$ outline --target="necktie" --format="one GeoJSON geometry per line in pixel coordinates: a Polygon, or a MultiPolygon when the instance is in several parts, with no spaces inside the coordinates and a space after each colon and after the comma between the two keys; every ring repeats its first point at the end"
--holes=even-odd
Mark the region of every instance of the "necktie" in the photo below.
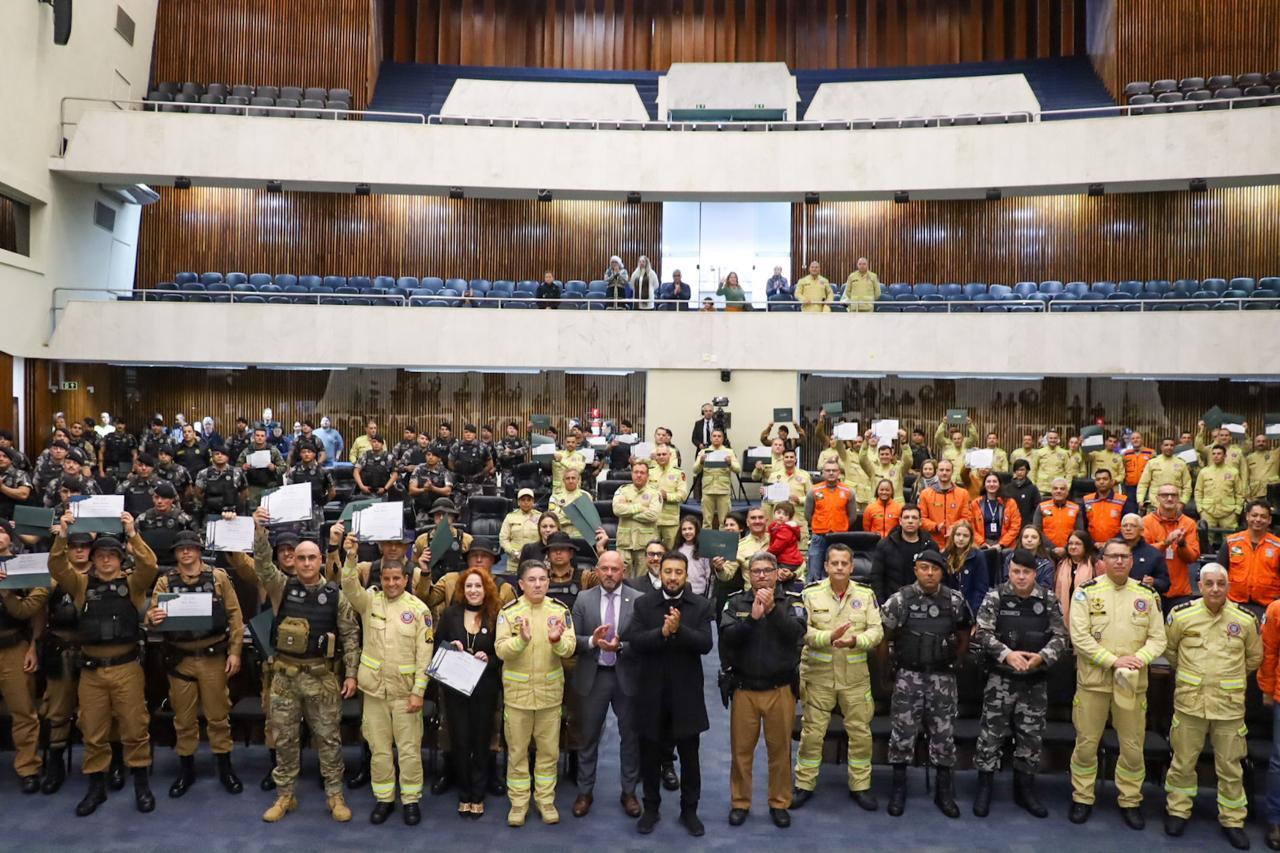
{"type": "MultiPolygon", "coordinates": [[[[606,593],[605,623],[609,626],[605,636],[606,641],[612,642],[616,636],[616,621],[615,600],[617,593],[606,593]]],[[[615,652],[601,650],[598,663],[602,666],[615,666],[617,657],[615,652]]]]}

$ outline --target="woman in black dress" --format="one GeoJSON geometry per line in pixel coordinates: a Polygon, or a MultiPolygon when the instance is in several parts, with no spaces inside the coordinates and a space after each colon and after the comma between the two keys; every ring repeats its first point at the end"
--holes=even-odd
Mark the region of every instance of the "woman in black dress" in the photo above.
{"type": "Polygon", "coordinates": [[[486,663],[486,669],[470,697],[442,684],[441,693],[450,731],[451,745],[450,759],[456,775],[459,800],[458,812],[461,817],[479,818],[485,812],[483,803],[490,763],[490,744],[493,732],[496,704],[499,696],[501,663],[495,654],[494,633],[497,614],[501,606],[494,581],[487,572],[472,567],[462,573],[449,606],[442,614],[436,635],[436,644],[471,654],[486,663]]]}

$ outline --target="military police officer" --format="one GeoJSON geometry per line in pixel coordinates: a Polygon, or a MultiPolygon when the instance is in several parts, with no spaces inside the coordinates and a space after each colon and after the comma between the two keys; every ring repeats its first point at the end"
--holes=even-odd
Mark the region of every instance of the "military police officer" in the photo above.
{"type": "MultiPolygon", "coordinates": [[[[295,575],[285,575],[269,560],[256,559],[254,568],[275,612],[271,641],[276,653],[269,664],[272,673],[271,720],[276,734],[277,764],[273,772],[277,790],[277,801],[263,814],[263,821],[276,822],[298,806],[294,790],[299,769],[300,725],[305,719],[316,743],[330,814],[335,821],[346,822],[352,817],[342,794],[344,768],[340,741],[341,699],[354,697],[357,687],[356,673],[360,654],[359,626],[354,611],[336,583],[326,582],[322,574],[322,557],[317,544],[303,540],[294,550],[295,575]],[[333,663],[340,654],[346,675],[343,685],[339,686],[333,663]]],[[[260,558],[266,549],[266,511],[260,507],[254,515],[256,529],[255,556],[260,558]]]]}
{"type": "Polygon", "coordinates": [[[239,671],[244,624],[236,591],[223,569],[206,567],[201,558],[203,547],[199,535],[192,531],[180,531],[172,544],[177,566],[157,579],[146,621],[152,629],[164,632],[170,703],[173,709],[177,752],[180,764],[179,775],[169,790],[169,797],[182,797],[195,780],[194,757],[199,741],[199,713],[203,713],[221,784],[229,793],[238,794],[244,789],[231,764],[232,743],[229,717],[230,703],[227,679],[239,671]],[[209,595],[210,599],[210,626],[207,630],[173,631],[164,629],[168,616],[163,599],[168,593],[209,595]]]}
{"type": "Polygon", "coordinates": [[[1228,599],[1228,572],[1221,564],[1211,562],[1200,569],[1199,586],[1202,597],[1173,608],[1168,618],[1166,658],[1175,671],[1174,714],[1169,738],[1173,757],[1165,781],[1167,796],[1166,834],[1182,836],[1198,789],[1196,766],[1207,734],[1211,741],[1218,784],[1217,806],[1223,832],[1235,849],[1247,849],[1251,846],[1243,827],[1248,812],[1241,763],[1248,751],[1245,736],[1245,692],[1249,673],[1257,669],[1264,655],[1257,620],[1251,612],[1228,599]]]}
{"type": "MultiPolygon", "coordinates": [[[[63,759],[70,740],[72,718],[77,707],[80,655],[78,628],[79,612],[72,591],[55,581],[49,595],[41,667],[46,683],[43,712],[49,726],[49,756],[41,789],[44,794],[56,793],[65,781],[65,763],[63,759]]],[[[93,533],[77,532],[68,536],[66,556],[70,569],[86,577],[91,568],[90,555],[93,533]]],[[[120,752],[119,743],[112,743],[113,766],[118,765],[123,785],[122,752],[117,762],[114,754],[120,752]]]]}
{"type": "MultiPolygon", "coordinates": [[[[34,794],[41,788],[41,760],[38,752],[40,723],[36,708],[34,673],[38,664],[40,643],[45,621],[44,612],[49,596],[49,589],[37,588],[17,590],[0,589],[0,689],[11,720],[11,734],[15,749],[14,768],[20,779],[23,793],[34,794]]],[[[9,522],[0,522],[0,555],[12,555],[13,532],[9,522]]],[[[0,562],[0,581],[6,577],[4,564],[0,562]]]]}
{"type": "Polygon", "coordinates": [[[559,750],[559,728],[564,685],[562,660],[573,656],[576,643],[569,610],[555,600],[547,598],[548,572],[543,562],[529,560],[518,567],[522,597],[503,608],[497,619],[495,651],[504,664],[505,736],[508,748],[507,786],[511,805],[507,821],[510,826],[523,826],[527,816],[531,785],[528,767],[529,746],[532,738],[536,751],[533,790],[536,805],[544,823],[555,824],[560,820],[554,802],[559,750]]]}
{"type": "Polygon", "coordinates": [[[984,692],[982,716],[974,762],[979,773],[973,813],[984,818],[989,812],[994,777],[1007,738],[1014,737],[1014,801],[1034,816],[1044,818],[1048,813],[1036,795],[1034,780],[1040,764],[1042,739],[1048,702],[1047,673],[1067,649],[1067,632],[1055,594],[1036,583],[1036,554],[1019,548],[1011,558],[1008,581],[987,592],[978,610],[975,643],[993,665],[984,692]]]}
{"type": "Polygon", "coordinates": [[[349,533],[345,541],[346,561],[342,569],[342,591],[361,618],[363,630],[358,682],[363,698],[362,732],[372,752],[371,783],[376,803],[370,819],[373,824],[383,824],[394,807],[396,780],[392,751],[393,743],[399,758],[399,783],[405,824],[415,825],[419,822],[423,780],[421,756],[423,698],[427,682],[426,670],[433,655],[433,622],[426,604],[407,592],[409,580],[408,568],[403,562],[382,564],[378,587],[364,588],[356,565],[357,539],[349,533]]]}
{"type": "Polygon", "coordinates": [[[849,546],[839,543],[828,547],[825,564],[827,579],[806,586],[801,596],[808,620],[800,669],[800,697],[803,704],[803,719],[791,808],[801,808],[813,795],[821,763],[823,747],[832,711],[838,709],[843,718],[848,741],[847,775],[850,797],[863,809],[874,812],[879,804],[870,790],[872,742],[870,724],[874,711],[867,660],[868,652],[877,648],[883,639],[883,626],[873,589],[851,581],[854,557],[849,546]]]}
{"type": "Polygon", "coordinates": [[[645,461],[635,461],[631,466],[632,482],[618,489],[612,499],[613,512],[619,521],[616,537],[618,550],[623,556],[630,576],[635,579],[646,572],[644,554],[647,543],[657,537],[657,524],[663,511],[664,502],[658,489],[649,483],[649,467],[645,461]]]}
{"type": "Polygon", "coordinates": [[[138,517],[136,525],[139,533],[156,555],[158,565],[166,567],[173,566],[175,562],[174,545],[178,533],[182,531],[190,531],[194,529],[194,520],[176,505],[178,493],[172,484],[162,481],[155,489],[153,495],[153,506],[138,517]]]}
{"type": "Polygon", "coordinates": [[[915,582],[890,596],[881,612],[885,635],[892,639],[894,660],[898,670],[891,700],[891,730],[888,757],[894,769],[888,813],[898,817],[904,812],[907,782],[907,766],[914,756],[917,733],[923,724],[928,733],[930,760],[936,770],[935,803],[948,818],[958,817],[951,770],[955,762],[954,722],[957,712],[957,687],[954,665],[966,653],[973,617],[962,594],[941,584],[947,563],[941,554],[930,548],[914,556],[915,582]]]}
{"type": "Polygon", "coordinates": [[[236,463],[244,472],[248,486],[248,508],[255,511],[264,492],[280,484],[286,462],[275,444],[268,444],[268,434],[266,429],[260,426],[253,429],[251,443],[241,451],[236,463]],[[268,453],[266,466],[254,465],[250,460],[252,455],[261,452],[268,453]]]}
{"type": "Polygon", "coordinates": [[[1088,820],[1094,803],[1098,745],[1109,716],[1119,739],[1119,757],[1114,775],[1123,817],[1128,826],[1139,831],[1146,825],[1140,809],[1145,771],[1143,751],[1146,717],[1147,668],[1167,647],[1158,592],[1128,576],[1134,560],[1129,546],[1119,538],[1105,543],[1102,552],[1105,575],[1081,584],[1074,594],[1070,614],[1070,637],[1076,653],[1077,687],[1072,715],[1077,737],[1070,763],[1073,791],[1069,820],[1078,824],[1088,820]]]}
{"type": "Polygon", "coordinates": [[[235,511],[244,498],[244,492],[247,486],[243,470],[230,464],[227,450],[223,445],[210,449],[212,464],[197,474],[193,483],[197,505],[203,510],[206,519],[211,517],[215,519],[224,511],[235,511]]]}

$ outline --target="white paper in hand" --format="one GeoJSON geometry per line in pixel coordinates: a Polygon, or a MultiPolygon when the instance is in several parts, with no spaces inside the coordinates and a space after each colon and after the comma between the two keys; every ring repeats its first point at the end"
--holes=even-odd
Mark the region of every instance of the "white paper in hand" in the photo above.
{"type": "Polygon", "coordinates": [[[442,646],[436,651],[428,668],[428,674],[445,685],[467,696],[471,695],[486,669],[486,663],[465,652],[442,646]]]}
{"type": "Polygon", "coordinates": [[[554,444],[543,444],[541,445],[535,445],[532,449],[532,455],[536,457],[539,456],[554,456],[557,450],[554,444]]]}
{"type": "Polygon", "coordinates": [[[271,454],[269,449],[253,451],[248,455],[247,461],[251,468],[259,469],[268,467],[271,463],[271,454]]]}
{"type": "Polygon", "coordinates": [[[898,437],[899,421],[895,419],[881,419],[873,422],[871,427],[874,434],[879,438],[886,438],[895,439],[898,437]]]}
{"type": "Polygon", "coordinates": [[[1275,423],[1266,425],[1265,430],[1265,435],[1269,437],[1280,437],[1280,423],[1275,423]]]}
{"type": "Polygon", "coordinates": [[[785,483],[775,483],[767,486],[764,490],[764,499],[771,503],[776,503],[790,500],[790,487],[785,483]]]}
{"type": "Polygon", "coordinates": [[[219,519],[208,521],[206,528],[206,539],[209,549],[215,551],[252,553],[253,549],[255,530],[254,520],[247,516],[239,516],[233,519],[219,519]]]}
{"type": "Polygon", "coordinates": [[[638,442],[632,446],[631,456],[637,460],[650,460],[653,450],[653,444],[648,442],[638,442]]]}
{"type": "Polygon", "coordinates": [[[403,537],[403,501],[376,503],[353,513],[352,531],[361,542],[372,542],[400,541],[403,537]]]}
{"type": "Polygon", "coordinates": [[[725,450],[706,450],[704,457],[704,462],[727,462],[728,458],[728,452],[725,450]]]}
{"type": "Polygon", "coordinates": [[[968,452],[966,459],[966,466],[974,470],[991,468],[994,462],[994,451],[991,449],[978,449],[968,452]]]}
{"type": "MultiPolygon", "coordinates": [[[[843,422],[836,425],[834,431],[834,436],[837,440],[848,441],[859,439],[858,422],[843,422]]],[[[893,436],[896,438],[896,430],[893,436]]]]}
{"type": "Polygon", "coordinates": [[[1105,436],[1099,433],[1084,437],[1081,443],[1082,449],[1101,448],[1105,446],[1105,436]]]}
{"type": "Polygon", "coordinates": [[[312,516],[311,487],[309,483],[298,483],[284,486],[264,496],[261,505],[267,508],[270,522],[275,523],[310,520],[312,516]]]}
{"type": "Polygon", "coordinates": [[[124,511],[124,495],[95,495],[85,497],[70,504],[75,518],[118,518],[124,511]]]}
{"type": "Polygon", "coordinates": [[[1234,435],[1244,435],[1246,431],[1244,425],[1241,423],[1223,423],[1223,428],[1224,428],[1234,435]]]}
{"type": "Polygon", "coordinates": [[[585,464],[590,465],[594,463],[596,458],[596,450],[590,447],[580,448],[577,452],[583,457],[585,464]]]}
{"type": "Polygon", "coordinates": [[[767,460],[772,459],[772,448],[765,446],[749,447],[746,454],[748,459],[762,459],[767,460]]]}
{"type": "Polygon", "coordinates": [[[621,444],[637,444],[640,440],[640,436],[635,433],[630,433],[628,434],[619,434],[613,437],[615,440],[621,444]]]}
{"type": "Polygon", "coordinates": [[[159,606],[169,617],[204,617],[211,616],[213,594],[209,592],[186,592],[167,600],[159,602],[159,606]]]}
{"type": "Polygon", "coordinates": [[[1196,449],[1188,449],[1177,454],[1177,458],[1179,458],[1189,465],[1194,465],[1199,462],[1199,458],[1196,449]]]}

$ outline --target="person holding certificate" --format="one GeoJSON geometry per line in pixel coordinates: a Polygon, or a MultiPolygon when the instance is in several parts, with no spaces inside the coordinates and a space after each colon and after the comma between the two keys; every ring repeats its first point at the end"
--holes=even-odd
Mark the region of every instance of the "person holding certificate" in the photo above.
{"type": "Polygon", "coordinates": [[[469,568],[461,574],[449,604],[440,617],[436,637],[438,646],[469,654],[486,664],[485,670],[469,696],[447,685],[442,686],[441,695],[450,724],[450,759],[458,791],[458,813],[460,817],[478,819],[484,814],[484,797],[492,764],[490,747],[500,686],[501,662],[495,653],[495,631],[497,614],[502,605],[492,576],[481,568],[469,568]]]}

